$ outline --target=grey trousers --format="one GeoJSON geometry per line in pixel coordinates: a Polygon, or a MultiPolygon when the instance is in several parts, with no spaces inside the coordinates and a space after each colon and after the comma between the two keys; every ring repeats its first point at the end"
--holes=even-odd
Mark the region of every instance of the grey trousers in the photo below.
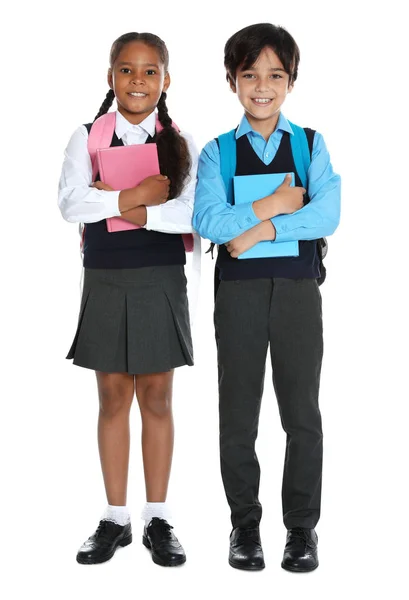
{"type": "Polygon", "coordinates": [[[283,521],[287,528],[297,527],[314,528],[319,518],[320,512],[322,465],[322,430],[318,399],[323,348],[321,294],[315,279],[252,279],[254,280],[221,281],[216,296],[214,317],[218,355],[221,472],[227,499],[230,506],[233,527],[252,527],[261,520],[262,509],[258,498],[260,470],[255,450],[268,347],[270,351],[274,387],[279,407],[282,425],[287,435],[286,450],[282,488],[283,521]]]}

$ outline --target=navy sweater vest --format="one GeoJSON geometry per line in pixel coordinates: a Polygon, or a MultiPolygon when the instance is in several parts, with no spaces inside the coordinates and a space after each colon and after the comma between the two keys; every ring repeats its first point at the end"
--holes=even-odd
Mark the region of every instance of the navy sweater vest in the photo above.
{"type": "MultiPolygon", "coordinates": [[[[84,268],[105,268],[109,269],[132,268],[166,265],[182,265],[186,264],[186,258],[182,236],[178,234],[169,234],[148,230],[143,228],[133,230],[108,233],[105,219],[99,222],[86,224],[85,228],[84,249],[84,268]]],[[[114,133],[110,146],[122,146],[123,142],[114,133]]],[[[150,135],[145,143],[151,143],[155,141],[150,135]]],[[[87,124],[86,127],[89,133],[92,124],[87,124]]],[[[96,180],[100,180],[98,174],[96,180]]]]}
{"type": "MultiPolygon", "coordinates": [[[[232,258],[223,244],[219,248],[216,266],[219,271],[219,277],[223,280],[233,280],[263,278],[288,278],[292,279],[309,278],[316,278],[320,277],[319,258],[317,241],[299,241],[299,257],[288,257],[253,259],[240,259],[232,258]]],[[[297,173],[292,154],[289,133],[285,132],[275,157],[269,165],[265,165],[253,149],[246,134],[242,136],[236,141],[237,153],[236,175],[246,175],[294,172],[296,186],[303,186],[297,173]]],[[[311,151],[315,131],[309,129],[305,129],[311,151]]],[[[310,202],[308,196],[304,203],[310,202]]]]}

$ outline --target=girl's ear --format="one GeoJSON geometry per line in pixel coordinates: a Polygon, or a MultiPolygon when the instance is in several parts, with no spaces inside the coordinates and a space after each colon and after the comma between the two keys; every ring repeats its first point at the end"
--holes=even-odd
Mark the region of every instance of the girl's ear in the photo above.
{"type": "Polygon", "coordinates": [[[171,79],[169,74],[168,72],[165,74],[163,87],[162,91],[165,92],[167,91],[170,85],[171,81],[171,79]]]}
{"type": "Polygon", "coordinates": [[[112,70],[110,67],[108,70],[107,77],[107,81],[110,89],[113,89],[113,85],[112,70]]]}

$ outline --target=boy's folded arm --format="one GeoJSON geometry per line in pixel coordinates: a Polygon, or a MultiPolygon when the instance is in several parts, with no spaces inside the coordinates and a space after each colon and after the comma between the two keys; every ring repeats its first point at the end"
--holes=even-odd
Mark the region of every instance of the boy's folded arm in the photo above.
{"type": "Polygon", "coordinates": [[[321,134],[315,133],[311,164],[308,173],[308,191],[310,202],[300,210],[292,214],[278,216],[271,219],[276,229],[276,241],[312,240],[331,235],[337,228],[340,218],[340,191],[341,185],[340,176],[333,172],[328,151],[321,134]]]}
{"type": "Polygon", "coordinates": [[[219,244],[226,243],[261,222],[252,209],[252,202],[238,205],[230,205],[227,201],[226,191],[220,171],[220,155],[216,141],[212,140],[204,147],[199,158],[198,175],[193,216],[193,227],[201,236],[219,244]]]}

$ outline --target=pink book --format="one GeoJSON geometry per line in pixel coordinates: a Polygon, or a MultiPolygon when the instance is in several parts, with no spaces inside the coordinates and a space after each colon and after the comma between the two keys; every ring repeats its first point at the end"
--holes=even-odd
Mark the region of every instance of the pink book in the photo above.
{"type": "MultiPolygon", "coordinates": [[[[98,169],[101,181],[114,189],[119,191],[137,186],[144,178],[154,175],[160,174],[157,147],[154,143],[96,149],[96,154],[98,169]]],[[[120,217],[114,217],[106,220],[108,232],[113,232],[137,229],[141,227],[131,223],[120,217]]]]}

